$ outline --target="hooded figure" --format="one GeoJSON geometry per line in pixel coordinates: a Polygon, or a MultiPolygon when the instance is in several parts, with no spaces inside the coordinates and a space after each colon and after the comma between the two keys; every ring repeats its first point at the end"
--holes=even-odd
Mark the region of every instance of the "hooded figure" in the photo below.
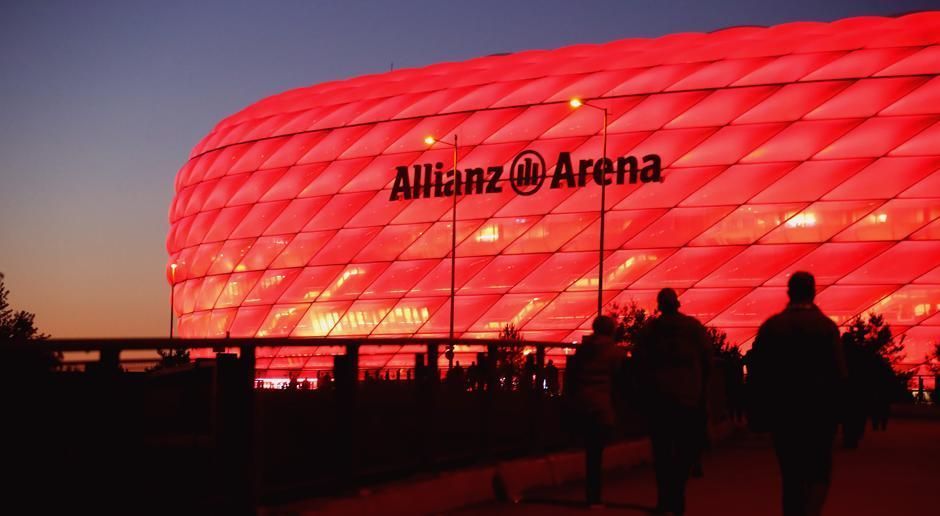
{"type": "Polygon", "coordinates": [[[648,414],[658,495],[657,512],[683,514],[685,510],[685,486],[691,469],[701,451],[706,401],[706,389],[711,367],[712,351],[705,327],[695,318],[678,312],[680,305],[676,292],[668,288],[660,291],[657,298],[660,315],[651,321],[641,332],[634,351],[634,357],[640,389],[640,396],[644,399],[648,414]]]}

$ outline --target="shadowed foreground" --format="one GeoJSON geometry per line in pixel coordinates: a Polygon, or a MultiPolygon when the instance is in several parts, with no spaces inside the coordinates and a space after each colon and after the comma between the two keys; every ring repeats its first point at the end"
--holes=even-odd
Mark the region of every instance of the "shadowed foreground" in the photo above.
{"type": "MultiPolygon", "coordinates": [[[[940,472],[940,421],[896,420],[889,423],[889,431],[880,433],[867,432],[858,450],[849,451],[837,448],[834,461],[833,483],[824,513],[828,515],[898,515],[932,514],[940,505],[937,484],[940,472]]],[[[705,464],[706,478],[689,480],[687,496],[687,515],[751,516],[781,514],[779,476],[769,439],[748,435],[712,451],[705,464]]],[[[617,476],[608,476],[604,487],[605,513],[644,514],[655,504],[656,494],[651,467],[642,467],[617,476]]],[[[587,512],[581,505],[584,485],[578,484],[561,489],[532,493],[520,504],[488,504],[465,509],[458,514],[566,514],[587,512]]]]}

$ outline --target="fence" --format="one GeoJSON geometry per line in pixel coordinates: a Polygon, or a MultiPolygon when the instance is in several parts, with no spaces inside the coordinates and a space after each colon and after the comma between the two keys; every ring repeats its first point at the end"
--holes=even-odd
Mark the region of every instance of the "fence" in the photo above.
{"type": "MultiPolygon", "coordinates": [[[[419,346],[408,374],[387,376],[359,367],[363,341],[348,339],[241,339],[205,340],[128,339],[124,340],[52,340],[30,345],[72,356],[65,370],[32,385],[33,403],[18,405],[12,417],[35,423],[39,428],[18,438],[37,447],[62,437],[52,429],[69,428],[70,451],[67,460],[52,451],[20,456],[27,471],[32,463],[44,464],[35,474],[48,479],[49,465],[74,487],[75,500],[96,492],[93,486],[110,483],[114,504],[136,504],[147,498],[155,511],[186,508],[228,513],[250,512],[261,503],[340,492],[380,480],[572,446],[559,393],[564,382],[564,368],[546,368],[546,356],[562,355],[573,346],[555,343],[457,340],[454,346],[480,346],[473,381],[446,374],[446,348],[452,343],[445,339],[408,339],[368,340],[368,346],[419,346]],[[294,382],[291,389],[259,389],[255,376],[255,358],[259,348],[309,346],[317,344],[344,351],[332,357],[329,381],[309,390],[294,382]],[[146,365],[146,359],[126,356],[141,350],[215,349],[216,358],[148,372],[125,372],[146,365]],[[113,473],[89,486],[76,481],[83,470],[81,464],[94,462],[113,473]],[[510,354],[517,353],[515,369],[504,366],[510,354]]],[[[638,436],[644,431],[626,383],[618,403],[623,422],[617,437],[638,436]]],[[[716,414],[724,414],[725,398],[721,375],[717,375],[712,403],[716,414]]]]}

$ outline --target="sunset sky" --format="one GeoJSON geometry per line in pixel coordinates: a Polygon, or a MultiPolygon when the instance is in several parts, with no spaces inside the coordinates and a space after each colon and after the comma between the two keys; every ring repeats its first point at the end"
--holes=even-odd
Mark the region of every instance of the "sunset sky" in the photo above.
{"type": "Polygon", "coordinates": [[[286,89],[359,75],[496,53],[689,31],[707,31],[735,25],[769,25],[798,20],[825,21],[859,15],[889,15],[937,7],[937,0],[795,0],[774,2],[706,1],[491,1],[446,2],[206,1],[192,2],[4,2],[0,7],[0,272],[4,273],[14,307],[36,312],[39,328],[55,337],[125,336],[165,336],[168,325],[169,289],[164,277],[167,216],[175,175],[193,147],[220,119],[259,99],[286,89]]]}

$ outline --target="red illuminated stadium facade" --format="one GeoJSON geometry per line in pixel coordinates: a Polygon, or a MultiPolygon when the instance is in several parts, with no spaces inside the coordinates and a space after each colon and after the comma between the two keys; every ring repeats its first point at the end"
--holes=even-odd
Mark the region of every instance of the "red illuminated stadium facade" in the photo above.
{"type": "MultiPolygon", "coordinates": [[[[607,155],[614,170],[607,191],[603,302],[651,306],[658,288],[679,290],[684,311],[726,331],[731,341],[748,346],[763,319],[784,307],[787,276],[800,268],[816,274],[819,306],[839,324],[869,310],[881,313],[904,340],[910,362],[918,362],[940,335],[940,13],[930,11],[893,18],[865,17],[826,23],[793,23],[767,28],[746,27],[511,54],[372,75],[292,90],[265,99],[223,120],[194,149],[177,176],[167,239],[180,337],[448,336],[449,316],[452,182],[452,148],[424,143],[427,136],[459,141],[455,329],[461,337],[492,337],[509,322],[531,340],[577,341],[596,313],[600,189],[589,166],[602,158],[602,115],[597,109],[572,109],[568,100],[576,97],[609,110],[607,155]],[[510,178],[514,158],[532,150],[545,160],[541,188],[522,192],[510,178]]],[[[258,375],[272,377],[330,366],[330,348],[259,351],[258,375]]],[[[399,367],[413,364],[408,348],[372,355],[365,346],[360,359],[365,367],[399,367]]]]}

